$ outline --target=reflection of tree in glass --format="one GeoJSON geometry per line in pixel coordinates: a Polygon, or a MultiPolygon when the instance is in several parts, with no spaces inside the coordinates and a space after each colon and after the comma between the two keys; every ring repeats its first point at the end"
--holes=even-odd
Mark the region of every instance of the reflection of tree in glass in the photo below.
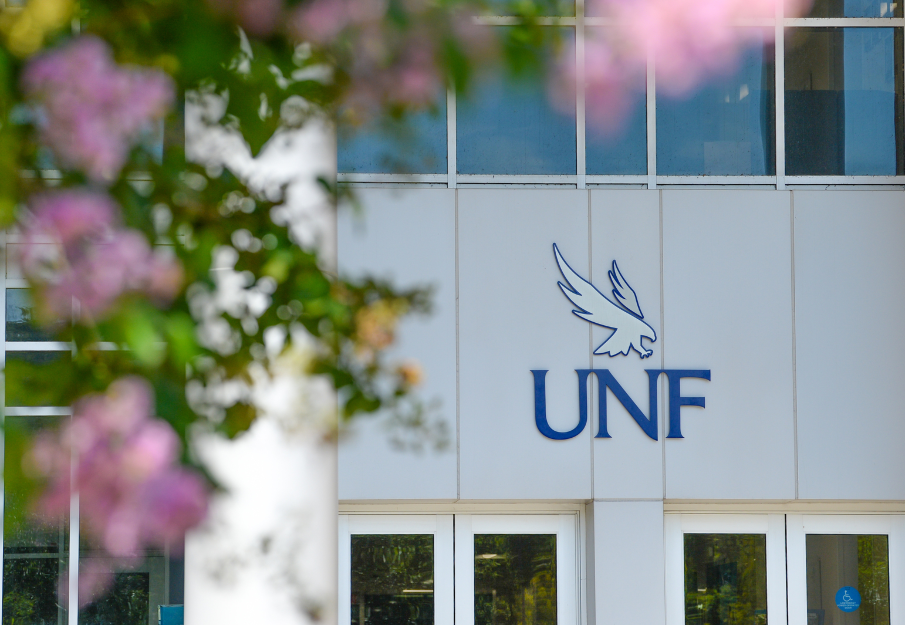
{"type": "Polygon", "coordinates": [[[685,552],[686,625],[766,625],[766,536],[759,535],[704,534],[686,534],[684,542],[685,552]]]}
{"type": "Polygon", "coordinates": [[[434,619],[433,584],[433,535],[353,535],[351,547],[352,597],[352,623],[359,625],[431,625],[434,619]]]}
{"type": "Polygon", "coordinates": [[[121,573],[115,575],[114,584],[111,592],[102,599],[80,610],[79,615],[79,625],[144,625],[148,622],[149,614],[149,573],[121,573]]]}
{"type": "Polygon", "coordinates": [[[884,535],[858,535],[857,539],[858,559],[858,576],[857,587],[861,596],[862,602],[858,611],[860,618],[860,625],[889,625],[890,621],[889,601],[888,544],[888,537],[884,535]]]}
{"type": "Polygon", "coordinates": [[[557,616],[556,609],[556,540],[554,535],[475,535],[475,625],[555,625],[557,616]]]}
{"type": "Polygon", "coordinates": [[[56,591],[58,577],[61,569],[61,563],[57,558],[25,559],[5,559],[3,570],[3,625],[54,625],[65,620],[65,611],[59,606],[56,591]]]}

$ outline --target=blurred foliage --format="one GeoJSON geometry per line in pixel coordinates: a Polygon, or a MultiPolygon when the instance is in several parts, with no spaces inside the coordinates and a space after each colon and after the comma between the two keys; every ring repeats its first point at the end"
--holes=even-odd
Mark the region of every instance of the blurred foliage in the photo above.
{"type": "MultiPolygon", "coordinates": [[[[391,412],[393,424],[441,441],[445,435],[426,415],[430,408],[411,397],[414,374],[397,368],[383,351],[391,344],[399,317],[430,312],[429,289],[401,289],[383,280],[337,276],[315,247],[300,245],[286,221],[273,218],[284,198],[253,192],[230,170],[188,162],[185,147],[185,102],[212,93],[224,104],[222,115],[205,121],[213,127],[238,130],[254,155],[279,131],[336,118],[338,111],[358,106],[357,119],[400,119],[430,103],[408,102],[392,97],[392,81],[373,87],[371,74],[357,67],[360,34],[345,31],[315,45],[294,40],[282,25],[257,36],[243,30],[233,16],[210,10],[215,1],[183,0],[29,0],[21,7],[6,6],[0,13],[0,225],[9,229],[28,216],[29,197],[50,188],[97,186],[78,171],[59,167],[61,161],[40,140],[41,111],[30,105],[22,93],[21,74],[31,58],[81,35],[95,35],[110,44],[117,63],[155,68],[173,77],[179,105],[164,119],[163,145],[148,140],[134,148],[124,169],[106,190],[122,208],[122,226],[140,231],[152,244],[170,249],[184,266],[186,286],[172,305],[162,306],[137,292],[122,297],[112,312],[97,320],[75,314],[72,321],[50,318],[39,288],[18,311],[18,331],[73,344],[71,352],[9,354],[5,372],[6,406],[69,406],[85,395],[105,390],[115,379],[139,374],[154,385],[158,415],[170,423],[185,443],[195,423],[233,438],[248,429],[258,415],[250,397],[241,395],[200,408],[186,399],[186,385],[193,382],[208,390],[230,379],[252,384],[252,368],[270,363],[264,335],[274,328],[302,327],[313,340],[311,359],[300,374],[326,377],[337,394],[340,421],[384,409],[391,412]],[[263,289],[270,300],[263,313],[218,312],[230,341],[229,349],[216,349],[199,339],[199,312],[193,308],[193,293],[218,289],[214,258],[224,249],[231,249],[244,286],[263,289]]],[[[519,73],[543,67],[544,46],[556,43],[550,29],[540,27],[540,17],[563,11],[554,0],[523,0],[481,7],[454,0],[407,2],[391,0],[379,32],[387,46],[413,32],[439,45],[432,47],[439,85],[466,92],[477,70],[505,66],[519,73]],[[503,39],[477,50],[460,26],[474,24],[473,13],[517,15],[516,25],[496,33],[503,39]]],[[[13,426],[7,423],[5,479],[7,491],[21,494],[20,505],[6,507],[8,520],[25,512],[41,487],[20,466],[32,433],[13,426]]],[[[318,182],[333,206],[350,193],[328,177],[318,182]]],[[[24,590],[13,612],[24,615],[33,609],[24,590]]],[[[392,50],[386,67],[406,61],[405,50],[392,50]]],[[[407,448],[419,445],[398,434],[393,443],[407,448]]],[[[184,444],[183,463],[197,464],[184,444]]],[[[286,10],[315,1],[292,0],[286,10]]]]}

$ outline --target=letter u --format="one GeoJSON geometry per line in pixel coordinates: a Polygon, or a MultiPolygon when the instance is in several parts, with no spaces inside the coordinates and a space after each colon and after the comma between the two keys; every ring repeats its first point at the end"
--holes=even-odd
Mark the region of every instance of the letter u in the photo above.
{"type": "Polygon", "coordinates": [[[535,412],[535,420],[537,428],[544,436],[554,440],[566,440],[574,437],[581,433],[587,424],[587,380],[590,370],[577,370],[579,391],[579,422],[575,428],[567,432],[559,432],[552,429],[547,420],[546,409],[545,376],[549,370],[531,370],[534,380],[535,412]]]}

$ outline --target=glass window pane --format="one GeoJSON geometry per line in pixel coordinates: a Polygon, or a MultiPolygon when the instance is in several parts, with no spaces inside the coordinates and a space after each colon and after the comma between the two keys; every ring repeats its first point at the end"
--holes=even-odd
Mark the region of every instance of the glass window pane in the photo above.
{"type": "Polygon", "coordinates": [[[793,28],[785,59],[786,156],[786,173],[790,175],[893,175],[905,173],[903,162],[903,121],[902,30],[889,28],[793,28]]]}
{"type": "MultiPolygon", "coordinates": [[[[545,86],[537,77],[519,80],[495,74],[477,81],[471,93],[457,101],[457,169],[460,174],[561,175],[576,173],[576,122],[574,114],[560,112],[553,107],[545,86]]],[[[573,29],[560,29],[562,38],[572,38],[573,29]]],[[[562,97],[571,102],[569,111],[574,112],[574,95],[562,97]]]]}
{"type": "Polygon", "coordinates": [[[35,324],[35,311],[33,302],[28,289],[8,289],[6,293],[6,341],[46,341],[53,340],[52,336],[35,324]]]}
{"type": "Polygon", "coordinates": [[[6,406],[57,406],[63,405],[59,393],[65,388],[62,383],[58,388],[47,384],[48,379],[66,380],[71,374],[71,353],[67,351],[30,351],[26,352],[6,352],[6,367],[4,373],[6,406]]]}
{"type": "Polygon", "coordinates": [[[163,550],[150,549],[138,554],[140,559],[136,565],[128,569],[116,569],[116,562],[101,552],[93,550],[84,540],[80,545],[80,568],[107,567],[114,569],[113,580],[106,593],[80,609],[78,620],[79,625],[150,625],[158,623],[159,606],[170,604],[166,582],[167,568],[167,560],[163,550]]]}
{"type": "Polygon", "coordinates": [[[557,622],[556,535],[474,535],[475,559],[475,625],[553,625],[557,622]]]}
{"type": "MultiPolygon", "coordinates": [[[[595,106],[609,107],[609,103],[595,103],[592,93],[586,96],[586,173],[590,175],[642,175],[647,173],[647,141],[645,80],[642,74],[638,79],[639,90],[629,95],[630,103],[624,116],[615,123],[602,124],[594,120],[601,117],[609,123],[605,110],[602,115],[595,110],[595,106]]],[[[595,28],[587,28],[587,39],[606,37],[607,29],[595,28]]]]}
{"type": "Polygon", "coordinates": [[[354,126],[341,120],[338,129],[338,171],[342,173],[393,173],[416,174],[447,174],[447,143],[446,100],[445,95],[438,97],[435,109],[415,113],[397,118],[386,116],[372,120],[360,126],[354,126]]]}
{"type": "Polygon", "coordinates": [[[434,621],[434,594],[433,589],[434,555],[433,535],[352,535],[351,540],[351,598],[352,622],[358,625],[431,625],[434,621]]]}
{"type": "Polygon", "coordinates": [[[902,9],[903,5],[902,0],[814,0],[811,10],[808,17],[864,17],[875,18],[902,17],[903,13],[902,9]]]}
{"type": "Polygon", "coordinates": [[[56,427],[61,419],[52,417],[9,417],[5,419],[4,456],[3,625],[66,623],[66,610],[57,595],[58,581],[68,570],[68,518],[54,519],[36,517],[29,509],[27,502],[31,491],[24,477],[22,459],[30,444],[31,437],[42,427],[56,427]]]}
{"type": "Polygon", "coordinates": [[[890,609],[888,536],[883,535],[806,535],[808,625],[890,625],[890,609]],[[846,595],[853,601],[850,605],[842,604],[848,611],[844,611],[837,605],[837,595],[844,599],[846,595]],[[855,609],[855,597],[860,597],[860,605],[855,609]]]}
{"type": "Polygon", "coordinates": [[[774,151],[774,52],[771,44],[748,49],[742,54],[736,71],[728,76],[714,79],[686,97],[673,97],[657,94],[657,175],[773,175],[775,171],[774,151]]]}
{"type": "Polygon", "coordinates": [[[739,623],[767,625],[766,602],[766,536],[762,534],[684,534],[685,580],[685,625],[732,625],[739,623]]]}
{"type": "Polygon", "coordinates": [[[597,128],[590,120],[587,124],[586,135],[586,173],[590,175],[642,175],[647,173],[646,96],[643,92],[634,96],[629,112],[620,124],[612,128],[597,128]]]}

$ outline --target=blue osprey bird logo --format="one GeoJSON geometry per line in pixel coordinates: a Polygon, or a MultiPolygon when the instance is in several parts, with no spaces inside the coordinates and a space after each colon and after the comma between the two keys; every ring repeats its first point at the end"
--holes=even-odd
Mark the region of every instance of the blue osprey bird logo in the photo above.
{"type": "Polygon", "coordinates": [[[563,293],[577,309],[572,311],[577,316],[589,322],[615,331],[594,351],[595,356],[606,354],[612,357],[618,354],[627,355],[633,348],[643,359],[652,355],[652,350],[643,348],[642,337],[652,342],[656,342],[656,333],[652,327],[643,321],[644,316],[640,308],[636,294],[625,279],[614,260],[608,273],[615,304],[590,283],[575,272],[564,259],[555,243],[553,247],[556,260],[565,282],[557,282],[563,293]]]}

